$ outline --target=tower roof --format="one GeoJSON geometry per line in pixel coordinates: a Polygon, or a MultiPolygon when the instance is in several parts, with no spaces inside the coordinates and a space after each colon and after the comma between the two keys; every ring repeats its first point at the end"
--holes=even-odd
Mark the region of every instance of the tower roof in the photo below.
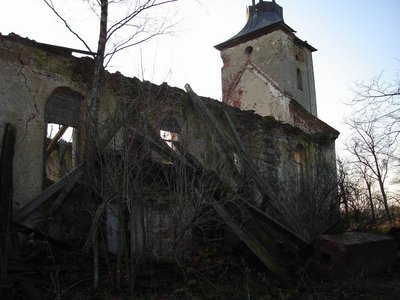
{"type": "Polygon", "coordinates": [[[248,19],[246,24],[242,30],[237,34],[228,40],[222,43],[215,46],[216,49],[221,50],[245,41],[249,40],[274,30],[275,29],[280,28],[291,33],[295,32],[294,30],[284,23],[283,15],[283,11],[282,7],[277,4],[274,0],[272,2],[260,0],[256,5],[253,0],[253,5],[248,7],[248,19]]]}

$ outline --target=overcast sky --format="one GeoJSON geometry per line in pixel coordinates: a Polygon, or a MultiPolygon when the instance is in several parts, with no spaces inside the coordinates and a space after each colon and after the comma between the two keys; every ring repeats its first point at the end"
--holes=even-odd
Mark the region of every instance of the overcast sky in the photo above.
{"type": "MultiPolygon", "coordinates": [[[[313,54],[317,97],[318,113],[321,119],[344,133],[338,141],[338,151],[346,133],[342,121],[345,113],[350,113],[350,109],[342,103],[352,97],[351,87],[355,81],[366,81],[383,71],[386,78],[391,78],[400,68],[400,0],[276,0],[283,8],[285,22],[296,31],[299,38],[306,41],[319,50],[313,54]]],[[[246,24],[246,6],[251,5],[251,0],[180,0],[176,5],[163,13],[179,23],[174,30],[174,35],[164,36],[143,45],[121,55],[113,61],[111,71],[119,70],[126,76],[135,76],[159,83],[165,81],[171,85],[183,88],[185,83],[189,83],[197,94],[221,100],[220,70],[222,63],[219,53],[213,46],[228,39],[237,33],[246,24]]],[[[5,35],[11,32],[42,42],[82,49],[82,44],[66,30],[64,26],[44,4],[42,0],[0,0],[0,32],[5,35]]],[[[97,22],[82,0],[52,0],[78,31],[86,39],[94,51],[96,47],[97,31],[97,22]]]]}

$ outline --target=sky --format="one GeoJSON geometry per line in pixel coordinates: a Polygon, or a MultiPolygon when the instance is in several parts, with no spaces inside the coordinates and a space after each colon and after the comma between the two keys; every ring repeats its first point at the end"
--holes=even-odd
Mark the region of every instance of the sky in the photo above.
{"type": "MultiPolygon", "coordinates": [[[[356,81],[367,81],[382,72],[385,79],[390,80],[400,69],[400,0],[276,0],[283,9],[285,23],[297,31],[296,35],[318,49],[313,55],[318,111],[318,117],[342,133],[337,142],[337,149],[339,155],[348,132],[343,122],[345,116],[351,114],[351,107],[345,104],[351,100],[353,94],[352,89],[356,81]]],[[[219,53],[213,46],[230,38],[242,29],[246,22],[246,7],[251,4],[252,0],[179,0],[177,3],[164,8],[159,14],[176,24],[171,34],[159,37],[116,56],[108,67],[111,72],[119,71],[127,76],[134,76],[157,83],[167,82],[172,86],[183,87],[188,82],[197,94],[221,100],[221,82],[220,71],[222,64],[219,53]]],[[[3,35],[12,32],[40,42],[80,49],[85,49],[80,41],[66,30],[62,23],[41,0],[0,0],[0,31],[3,35]]],[[[60,12],[87,41],[92,50],[96,49],[98,22],[83,0],[52,0],[60,12]]]]}

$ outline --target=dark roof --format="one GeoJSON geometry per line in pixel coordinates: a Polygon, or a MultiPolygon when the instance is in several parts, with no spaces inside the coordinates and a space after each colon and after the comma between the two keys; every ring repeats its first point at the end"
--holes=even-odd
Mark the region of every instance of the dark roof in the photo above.
{"type": "MultiPolygon", "coordinates": [[[[248,21],[242,30],[237,34],[228,40],[215,46],[215,49],[222,50],[243,42],[273,31],[277,29],[282,29],[290,34],[296,32],[286,24],[284,23],[283,14],[283,9],[275,1],[267,2],[260,0],[257,4],[248,7],[248,21]]],[[[304,45],[309,47],[311,51],[317,50],[305,42],[304,45]]]]}

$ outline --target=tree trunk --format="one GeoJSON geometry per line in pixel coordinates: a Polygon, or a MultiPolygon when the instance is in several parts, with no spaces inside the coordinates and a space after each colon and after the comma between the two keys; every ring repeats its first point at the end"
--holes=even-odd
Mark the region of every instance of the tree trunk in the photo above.
{"type": "Polygon", "coordinates": [[[108,0],[101,0],[101,10],[100,29],[98,43],[97,53],[95,61],[95,66],[92,89],[91,92],[90,106],[86,122],[87,122],[87,127],[85,151],[84,159],[85,163],[85,174],[87,179],[91,181],[93,170],[96,147],[98,140],[97,141],[98,133],[98,123],[99,107],[102,87],[104,76],[104,62],[105,50],[107,39],[107,30],[108,8],[108,0]]]}
{"type": "Polygon", "coordinates": [[[373,156],[376,169],[376,175],[378,182],[380,190],[382,196],[382,200],[384,205],[387,218],[389,222],[393,225],[393,223],[388,204],[387,197],[384,185],[384,177],[383,177],[381,172],[381,168],[378,162],[378,157],[374,150],[373,152],[373,156]]]}
{"type": "Polygon", "coordinates": [[[382,178],[378,178],[379,185],[382,197],[382,199],[385,209],[386,215],[388,220],[392,225],[393,221],[390,212],[389,206],[388,205],[387,196],[385,191],[384,184],[382,180],[382,178]]]}
{"type": "Polygon", "coordinates": [[[367,187],[368,194],[368,198],[371,209],[371,212],[374,224],[376,222],[376,218],[375,211],[373,203],[372,195],[371,182],[366,179],[365,179],[367,187]]]}
{"type": "MultiPolygon", "coordinates": [[[[94,179],[94,163],[97,156],[98,144],[98,123],[99,107],[102,87],[104,76],[104,62],[105,50],[107,39],[108,4],[108,0],[100,0],[101,8],[100,29],[98,43],[97,53],[95,61],[95,66],[91,96],[89,109],[87,119],[87,125],[86,140],[84,158],[84,165],[85,177],[89,186],[96,186],[94,179]]],[[[95,233],[93,237],[93,266],[94,276],[93,280],[94,288],[97,289],[99,280],[98,241],[97,233],[95,233]]],[[[91,192],[88,188],[87,197],[91,199],[91,192]]]]}

